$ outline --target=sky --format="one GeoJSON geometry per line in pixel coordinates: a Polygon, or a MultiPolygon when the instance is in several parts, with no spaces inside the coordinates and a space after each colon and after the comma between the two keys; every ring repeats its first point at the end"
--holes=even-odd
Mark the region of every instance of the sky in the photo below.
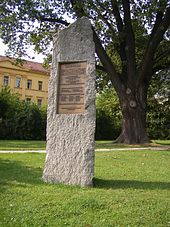
{"type": "MultiPolygon", "coordinates": [[[[34,49],[33,51],[33,47],[29,49],[28,52],[30,57],[34,57],[34,59],[26,58],[23,59],[28,60],[36,62],[43,63],[43,58],[44,60],[45,56],[41,54],[35,54],[34,49]]],[[[5,51],[7,50],[7,46],[3,44],[2,39],[0,39],[0,55],[6,56],[5,55],[5,51]]],[[[70,18],[66,15],[64,15],[64,17],[69,23],[73,23],[74,21],[74,20],[70,18]]]]}
{"type": "MultiPolygon", "coordinates": [[[[34,57],[34,59],[25,58],[23,59],[28,60],[41,63],[43,62],[43,59],[45,56],[41,54],[36,54],[34,53],[33,48],[31,48],[27,51],[29,52],[29,56],[34,57]]],[[[3,44],[2,39],[0,39],[0,55],[6,56],[5,55],[5,51],[7,50],[7,46],[3,44]]]]}

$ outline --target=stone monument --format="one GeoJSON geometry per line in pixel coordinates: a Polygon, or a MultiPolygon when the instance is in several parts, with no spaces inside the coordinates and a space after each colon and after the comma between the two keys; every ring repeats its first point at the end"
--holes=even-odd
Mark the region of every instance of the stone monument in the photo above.
{"type": "Polygon", "coordinates": [[[60,183],[84,186],[93,186],[94,166],[94,142],[96,112],[95,107],[95,48],[93,40],[93,31],[89,20],[85,16],[75,22],[65,29],[61,30],[54,38],[54,44],[52,70],[49,85],[49,95],[47,121],[47,152],[44,171],[43,172],[43,179],[45,182],[60,183]]]}

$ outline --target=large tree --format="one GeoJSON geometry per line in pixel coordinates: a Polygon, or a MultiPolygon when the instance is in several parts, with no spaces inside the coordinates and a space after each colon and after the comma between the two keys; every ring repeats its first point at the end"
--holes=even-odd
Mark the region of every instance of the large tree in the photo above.
{"type": "Polygon", "coordinates": [[[108,74],[108,77],[116,91],[120,102],[122,113],[122,132],[116,141],[127,143],[141,143],[148,142],[148,138],[146,130],[147,93],[150,81],[154,73],[167,68],[170,66],[170,41],[168,35],[168,31],[170,24],[170,4],[168,0],[109,0],[72,0],[68,1],[46,0],[41,1],[37,0],[7,0],[1,4],[0,15],[0,35],[11,51],[20,57],[24,55],[26,48],[30,43],[34,44],[36,52],[45,52],[54,32],[55,31],[70,24],[64,19],[69,16],[75,19],[84,16],[90,19],[92,24],[98,64],[97,68],[108,74]]]}

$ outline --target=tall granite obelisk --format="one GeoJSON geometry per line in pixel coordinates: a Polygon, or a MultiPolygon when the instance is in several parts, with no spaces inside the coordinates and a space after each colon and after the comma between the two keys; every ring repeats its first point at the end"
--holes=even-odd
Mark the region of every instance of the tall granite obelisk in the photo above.
{"type": "Polygon", "coordinates": [[[72,24],[65,29],[61,30],[54,38],[54,46],[53,55],[52,70],[49,85],[49,97],[47,123],[47,152],[43,176],[44,182],[60,183],[85,186],[93,186],[94,166],[94,146],[95,122],[96,118],[95,114],[95,81],[96,77],[95,72],[95,48],[93,40],[93,34],[90,22],[87,18],[83,17],[72,24]]]}

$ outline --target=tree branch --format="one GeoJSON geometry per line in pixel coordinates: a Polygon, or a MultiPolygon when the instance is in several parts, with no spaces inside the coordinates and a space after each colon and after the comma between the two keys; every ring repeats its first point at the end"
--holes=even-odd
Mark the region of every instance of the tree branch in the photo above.
{"type": "Polygon", "coordinates": [[[104,11],[102,12],[106,11],[106,9],[103,5],[103,3],[102,3],[98,0],[96,0],[98,5],[100,6],[100,8],[96,5],[94,5],[95,8],[97,13],[98,13],[100,17],[107,25],[112,32],[113,35],[115,36],[116,35],[114,29],[114,28],[111,24],[111,22],[110,24],[108,20],[104,15],[103,16],[101,12],[104,11]]]}
{"type": "Polygon", "coordinates": [[[159,26],[162,21],[163,13],[162,12],[158,12],[156,16],[156,20],[151,34],[151,39],[153,37],[157,30],[159,26]]]}
{"type": "Polygon", "coordinates": [[[165,1],[159,1],[158,5],[159,3],[159,11],[157,13],[155,22],[154,26],[152,30],[151,39],[153,37],[159,27],[159,26],[162,21],[163,16],[163,12],[165,12],[167,3],[167,0],[165,1]]]}
{"type": "Polygon", "coordinates": [[[111,80],[113,85],[114,85],[115,89],[118,93],[119,94],[120,94],[119,87],[120,89],[121,83],[120,79],[113,64],[111,60],[104,49],[93,27],[93,39],[95,44],[96,52],[104,68],[110,77],[111,80]]]}
{"type": "Polygon", "coordinates": [[[127,59],[126,58],[126,54],[125,50],[126,44],[124,31],[124,27],[122,19],[120,15],[116,0],[111,0],[112,9],[114,17],[115,17],[118,31],[119,35],[120,49],[118,52],[119,52],[120,57],[122,61],[122,68],[123,66],[122,72],[124,73],[127,69],[126,64],[125,64],[127,59]]]}
{"type": "Polygon", "coordinates": [[[124,27],[123,22],[120,15],[116,0],[111,0],[112,10],[112,12],[116,20],[116,22],[118,33],[118,37],[117,35],[114,29],[114,28],[111,23],[109,23],[108,19],[100,12],[105,11],[107,10],[103,7],[103,3],[102,3],[98,0],[96,0],[100,8],[95,5],[96,10],[101,19],[106,23],[113,35],[114,36],[118,38],[118,40],[119,44],[114,45],[121,59],[122,63],[122,74],[126,74],[127,69],[127,65],[125,48],[126,44],[125,39],[124,27]],[[103,10],[100,10],[101,9],[103,10]]]}
{"type": "MultiPolygon", "coordinates": [[[[121,81],[111,60],[104,49],[99,38],[96,33],[93,27],[92,26],[93,32],[93,38],[95,45],[96,52],[103,66],[103,67],[106,71],[110,77],[111,80],[113,85],[114,85],[115,89],[119,95],[121,95],[120,92],[121,81]]],[[[77,3],[81,3],[77,0],[71,0],[71,3],[76,13],[77,17],[80,17],[85,16],[85,13],[83,9],[82,4],[81,5],[77,3]]]]}
{"type": "Polygon", "coordinates": [[[113,14],[115,17],[118,30],[119,34],[120,32],[120,35],[123,30],[123,22],[119,12],[119,10],[117,5],[117,1],[115,0],[111,0],[111,2],[113,14]]]}
{"type": "Polygon", "coordinates": [[[106,16],[102,15],[102,14],[100,10],[100,9],[95,6],[96,11],[101,19],[104,21],[112,33],[114,37],[115,36],[116,36],[113,26],[112,27],[111,23],[108,22],[110,21],[106,20],[108,19],[104,17],[106,16]]]}
{"type": "Polygon", "coordinates": [[[135,41],[134,34],[131,22],[130,8],[130,4],[129,0],[123,0],[124,19],[125,26],[126,38],[126,50],[127,62],[127,66],[128,78],[131,78],[132,85],[133,87],[133,82],[132,77],[134,80],[134,76],[136,75],[136,68],[135,51],[135,41]]]}
{"type": "MultiPolygon", "coordinates": [[[[138,82],[139,85],[143,79],[147,80],[148,82],[151,78],[152,74],[153,61],[154,55],[160,42],[163,40],[163,37],[166,31],[170,25],[170,7],[168,7],[166,11],[164,16],[160,22],[159,20],[159,26],[155,25],[152,31],[150,40],[146,49],[141,65],[139,77],[138,82]],[[157,30],[156,28],[157,26],[157,30]]],[[[158,24],[158,18],[155,22],[155,24],[158,24]]],[[[160,21],[160,16],[159,19],[160,21]]]]}
{"type": "Polygon", "coordinates": [[[68,22],[58,18],[48,18],[41,16],[39,17],[41,22],[45,22],[45,21],[57,23],[67,26],[70,24],[68,22]]]}

